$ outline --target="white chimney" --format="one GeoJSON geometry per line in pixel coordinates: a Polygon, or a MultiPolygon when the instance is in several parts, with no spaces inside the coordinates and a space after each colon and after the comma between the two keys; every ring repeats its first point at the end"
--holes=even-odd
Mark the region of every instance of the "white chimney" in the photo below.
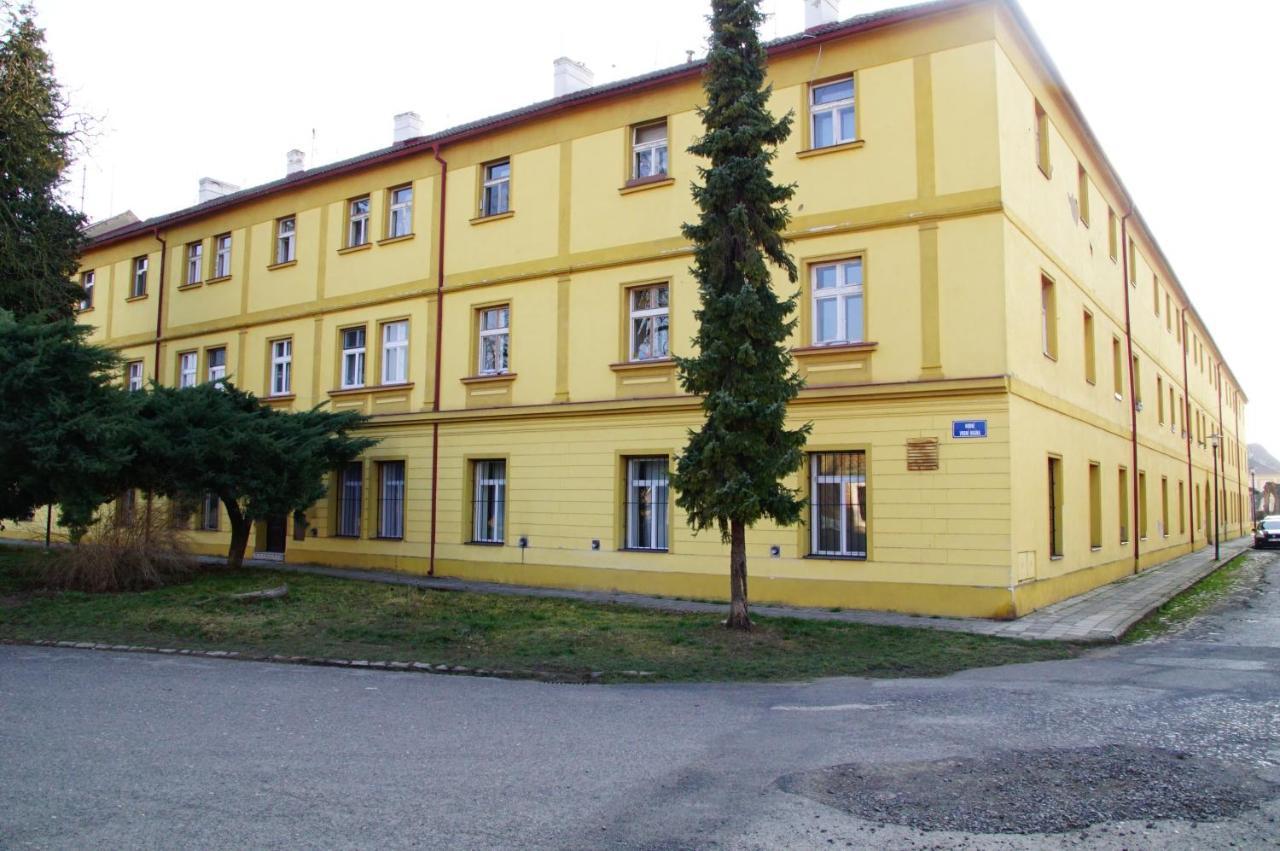
{"type": "Polygon", "coordinates": [[[199,178],[198,203],[202,203],[231,194],[239,190],[239,186],[223,181],[207,177],[199,178]]]}
{"type": "Polygon", "coordinates": [[[562,56],[554,61],[554,96],[558,97],[593,87],[593,72],[583,64],[562,56]]]}
{"type": "Polygon", "coordinates": [[[805,30],[833,23],[839,20],[839,0],[803,0],[805,9],[805,30]]]}
{"type": "Polygon", "coordinates": [[[423,125],[422,120],[418,113],[410,111],[394,115],[393,144],[403,142],[423,135],[423,125]]]}
{"type": "Polygon", "coordinates": [[[301,150],[293,149],[286,153],[287,164],[286,169],[286,176],[290,176],[301,172],[305,170],[305,155],[301,150]]]}

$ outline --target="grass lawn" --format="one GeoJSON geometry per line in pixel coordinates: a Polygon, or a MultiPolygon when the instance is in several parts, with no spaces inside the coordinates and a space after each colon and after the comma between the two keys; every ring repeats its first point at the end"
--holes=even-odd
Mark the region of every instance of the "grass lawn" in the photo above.
{"type": "Polygon", "coordinates": [[[1136,642],[1158,636],[1200,614],[1235,589],[1240,571],[1249,555],[1248,551],[1235,557],[1220,568],[1169,600],[1136,624],[1124,638],[1125,642],[1136,642]]]}
{"type": "Polygon", "coordinates": [[[723,629],[720,616],[667,613],[568,600],[436,591],[262,570],[212,570],[185,584],[147,592],[94,595],[40,591],[30,567],[43,553],[0,547],[0,638],[68,640],[366,660],[417,661],[491,669],[550,672],[577,680],[599,670],[604,681],[628,679],[621,671],[648,671],[659,681],[791,680],[840,675],[882,677],[939,676],[967,668],[1065,658],[1078,654],[1081,649],[1061,643],[1020,641],[927,630],[757,617],[755,631],[743,636],[723,629]],[[253,603],[231,601],[229,594],[277,586],[286,581],[290,588],[287,599],[253,603]]]}

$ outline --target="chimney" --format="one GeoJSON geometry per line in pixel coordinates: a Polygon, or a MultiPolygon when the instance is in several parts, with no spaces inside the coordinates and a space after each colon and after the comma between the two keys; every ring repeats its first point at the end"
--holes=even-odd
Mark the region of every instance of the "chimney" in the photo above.
{"type": "Polygon", "coordinates": [[[837,22],[839,18],[839,0],[803,0],[805,9],[805,29],[810,30],[825,25],[837,22]]]}
{"type": "Polygon", "coordinates": [[[393,144],[403,142],[423,135],[423,127],[422,120],[418,113],[410,111],[394,115],[393,144]]]}
{"type": "Polygon", "coordinates": [[[239,186],[223,181],[207,177],[199,178],[198,203],[204,203],[230,194],[240,190],[239,186]]]}
{"type": "Polygon", "coordinates": [[[286,176],[291,176],[305,170],[305,155],[301,150],[293,149],[286,153],[287,164],[286,169],[286,176]]]}
{"type": "Polygon", "coordinates": [[[593,86],[593,73],[583,64],[562,56],[554,61],[554,96],[558,97],[583,90],[593,86]]]}

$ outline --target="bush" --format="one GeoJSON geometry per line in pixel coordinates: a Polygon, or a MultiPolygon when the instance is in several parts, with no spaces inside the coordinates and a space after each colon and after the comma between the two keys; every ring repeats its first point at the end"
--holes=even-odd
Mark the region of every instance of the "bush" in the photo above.
{"type": "Polygon", "coordinates": [[[57,551],[41,566],[44,584],[49,588],[97,593],[146,590],[187,580],[199,570],[199,562],[185,550],[186,539],[171,523],[169,511],[138,511],[140,516],[130,523],[119,523],[107,519],[93,526],[78,544],[57,551]]]}

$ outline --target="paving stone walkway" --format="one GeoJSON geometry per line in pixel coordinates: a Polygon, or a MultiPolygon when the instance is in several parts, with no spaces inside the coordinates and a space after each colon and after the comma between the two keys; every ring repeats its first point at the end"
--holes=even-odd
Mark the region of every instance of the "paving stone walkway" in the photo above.
{"type": "MultiPolygon", "coordinates": [[[[1251,546],[1249,536],[1221,543],[1221,559],[1215,561],[1212,545],[1164,564],[1044,608],[1014,621],[929,617],[895,613],[855,610],[836,611],[782,606],[752,605],[753,615],[934,629],[1030,640],[1053,640],[1077,642],[1116,642],[1141,618],[1251,546]]],[[[250,558],[245,565],[286,572],[295,572],[440,590],[573,599],[667,611],[697,613],[723,613],[726,605],[615,592],[546,588],[415,575],[393,572],[281,563],[250,558]]]]}

